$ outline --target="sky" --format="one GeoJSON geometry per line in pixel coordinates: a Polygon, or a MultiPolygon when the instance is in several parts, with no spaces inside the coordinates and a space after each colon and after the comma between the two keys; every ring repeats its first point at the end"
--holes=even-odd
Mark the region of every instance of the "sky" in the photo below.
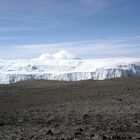
{"type": "Polygon", "coordinates": [[[115,57],[139,57],[140,51],[140,0],[0,0],[0,59],[29,59],[37,57],[41,54],[46,53],[52,54],[62,50],[64,50],[73,54],[77,54],[78,57],[86,59],[98,58],[115,57]]]}

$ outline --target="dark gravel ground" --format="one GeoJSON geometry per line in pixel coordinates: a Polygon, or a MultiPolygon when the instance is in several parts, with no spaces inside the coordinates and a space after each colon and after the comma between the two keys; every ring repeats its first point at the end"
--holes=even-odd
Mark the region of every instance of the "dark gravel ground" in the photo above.
{"type": "Polygon", "coordinates": [[[20,82],[16,84],[6,85],[0,85],[0,140],[140,140],[140,78],[126,78],[122,79],[116,79],[101,81],[92,81],[70,82],[46,81],[30,81],[20,82]]]}

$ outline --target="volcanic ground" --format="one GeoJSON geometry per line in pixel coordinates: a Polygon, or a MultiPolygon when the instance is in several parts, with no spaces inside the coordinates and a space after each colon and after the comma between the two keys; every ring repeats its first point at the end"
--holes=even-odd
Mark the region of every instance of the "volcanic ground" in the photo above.
{"type": "Polygon", "coordinates": [[[140,78],[119,78],[115,79],[100,81],[81,81],[77,82],[51,81],[29,81],[19,82],[15,84],[7,85],[0,85],[0,140],[140,140],[140,78]]]}

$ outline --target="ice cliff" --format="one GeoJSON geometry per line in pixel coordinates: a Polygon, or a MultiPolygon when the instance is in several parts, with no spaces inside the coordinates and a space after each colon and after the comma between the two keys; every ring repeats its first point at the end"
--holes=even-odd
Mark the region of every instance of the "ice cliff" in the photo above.
{"type": "Polygon", "coordinates": [[[113,78],[118,77],[136,77],[140,76],[140,58],[110,58],[104,59],[84,60],[74,59],[74,56],[70,56],[69,55],[70,59],[65,57],[65,55],[61,58],[62,57],[58,55],[52,56],[55,58],[51,59],[53,58],[47,54],[43,55],[41,55],[38,59],[26,60],[0,60],[0,84],[8,84],[18,82],[18,81],[29,80],[43,79],[48,80],[58,80],[75,81],[92,79],[93,80],[100,80],[113,78]]]}

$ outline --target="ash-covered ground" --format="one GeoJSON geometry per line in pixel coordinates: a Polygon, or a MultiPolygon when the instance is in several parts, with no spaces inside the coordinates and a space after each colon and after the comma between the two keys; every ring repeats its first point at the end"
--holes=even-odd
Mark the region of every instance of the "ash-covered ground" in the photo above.
{"type": "Polygon", "coordinates": [[[139,140],[140,138],[140,78],[125,78],[121,79],[116,79],[100,81],[91,81],[71,82],[49,81],[27,81],[9,85],[1,85],[0,88],[0,140],[139,140]]]}

